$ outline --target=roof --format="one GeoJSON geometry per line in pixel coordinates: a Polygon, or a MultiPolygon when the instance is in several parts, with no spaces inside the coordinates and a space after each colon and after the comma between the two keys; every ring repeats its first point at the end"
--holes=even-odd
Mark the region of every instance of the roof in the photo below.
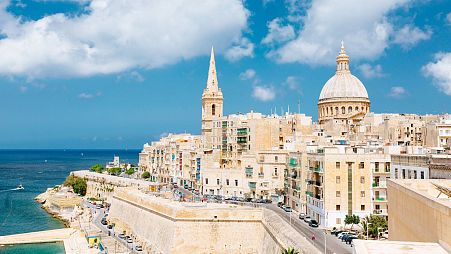
{"type": "Polygon", "coordinates": [[[448,253],[444,248],[437,243],[419,242],[388,241],[366,240],[355,240],[354,252],[352,253],[359,254],[383,254],[387,253],[394,254],[421,254],[425,253],[444,254],[448,253]]]}

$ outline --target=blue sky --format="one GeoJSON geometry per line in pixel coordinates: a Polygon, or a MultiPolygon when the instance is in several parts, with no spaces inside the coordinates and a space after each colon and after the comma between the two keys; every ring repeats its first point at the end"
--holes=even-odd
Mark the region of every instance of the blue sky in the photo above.
{"type": "Polygon", "coordinates": [[[378,1],[303,1],[295,0],[231,1],[176,0],[170,1],[91,1],[24,0],[0,2],[0,148],[140,148],[143,143],[157,139],[166,133],[189,132],[195,134],[200,132],[201,95],[207,79],[210,46],[215,45],[218,78],[225,98],[224,114],[255,110],[269,115],[271,108],[296,110],[300,99],[302,113],[316,117],[316,103],[323,84],[334,74],[334,62],[342,39],[351,58],[351,71],[366,85],[372,105],[371,111],[378,113],[391,112],[427,114],[449,113],[451,108],[451,6],[449,1],[410,1],[406,0],[378,1]]]}

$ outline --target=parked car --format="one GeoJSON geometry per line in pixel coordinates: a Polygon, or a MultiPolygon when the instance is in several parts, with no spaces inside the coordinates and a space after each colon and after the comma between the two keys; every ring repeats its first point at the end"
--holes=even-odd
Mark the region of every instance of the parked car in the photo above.
{"type": "Polygon", "coordinates": [[[112,229],[114,227],[111,225],[112,224],[108,225],[107,226],[108,229],[112,229]]]}
{"type": "Polygon", "coordinates": [[[299,219],[303,220],[306,215],[305,213],[300,213],[299,215],[299,219]]]}
{"type": "Polygon", "coordinates": [[[340,239],[345,235],[351,233],[347,231],[343,231],[337,234],[338,239],[340,239]]]}
{"type": "Polygon", "coordinates": [[[311,219],[312,218],[308,215],[307,214],[304,218],[304,222],[309,223],[309,222],[311,219]]]}
{"type": "Polygon", "coordinates": [[[292,208],[289,206],[285,206],[284,209],[285,212],[292,212],[292,208]]]}
{"type": "Polygon", "coordinates": [[[358,237],[353,235],[352,235],[348,237],[347,236],[346,243],[347,244],[352,244],[352,242],[354,239],[358,239],[358,237]]]}
{"type": "Polygon", "coordinates": [[[97,204],[96,207],[97,209],[104,208],[103,204],[97,204]]]}
{"type": "Polygon", "coordinates": [[[318,222],[315,220],[310,220],[309,222],[309,226],[312,227],[318,227],[318,222]]]}
{"type": "Polygon", "coordinates": [[[103,225],[107,225],[108,224],[106,219],[104,218],[102,218],[101,223],[103,225]]]}
{"type": "Polygon", "coordinates": [[[118,235],[118,238],[123,239],[127,238],[126,237],[125,234],[122,233],[118,235]]]}
{"type": "Polygon", "coordinates": [[[270,199],[266,199],[265,202],[268,203],[272,203],[272,200],[270,199]]]}
{"type": "Polygon", "coordinates": [[[339,233],[341,233],[345,231],[343,230],[338,230],[334,231],[331,233],[337,237],[339,233]]]}
{"type": "Polygon", "coordinates": [[[143,249],[141,245],[137,245],[136,247],[135,245],[135,250],[138,251],[143,251],[143,249]]]}
{"type": "Polygon", "coordinates": [[[133,240],[130,238],[129,238],[125,241],[128,243],[133,243],[133,240]]]}
{"type": "Polygon", "coordinates": [[[284,202],[278,202],[277,205],[278,207],[282,207],[283,203],[284,202]]]}
{"type": "Polygon", "coordinates": [[[184,184],[184,188],[187,189],[189,188],[188,184],[184,184]]]}
{"type": "Polygon", "coordinates": [[[346,241],[346,239],[352,236],[356,236],[351,233],[347,233],[349,234],[345,234],[341,237],[341,241],[344,242],[346,241]]]}

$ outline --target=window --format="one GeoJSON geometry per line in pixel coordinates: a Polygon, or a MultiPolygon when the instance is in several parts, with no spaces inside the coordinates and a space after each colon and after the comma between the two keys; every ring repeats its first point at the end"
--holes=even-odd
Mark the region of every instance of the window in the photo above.
{"type": "Polygon", "coordinates": [[[220,183],[220,180],[218,178],[217,180],[217,185],[221,184],[220,183]]]}
{"type": "Polygon", "coordinates": [[[402,169],[402,179],[405,179],[406,178],[406,174],[405,169],[402,169]]]}
{"type": "Polygon", "coordinates": [[[336,191],[336,197],[340,197],[341,195],[340,191],[336,191]]]}
{"type": "Polygon", "coordinates": [[[365,191],[361,191],[361,197],[365,197],[365,191]]]}
{"type": "Polygon", "coordinates": [[[362,169],[364,168],[365,164],[364,162],[360,162],[359,164],[359,168],[362,169]]]}
{"type": "Polygon", "coordinates": [[[238,180],[235,180],[235,186],[238,186],[238,180]]]}
{"type": "Polygon", "coordinates": [[[216,115],[215,114],[216,107],[214,103],[212,106],[212,115],[216,115]]]}
{"type": "Polygon", "coordinates": [[[229,185],[229,179],[226,179],[226,185],[229,185]]]}
{"type": "Polygon", "coordinates": [[[395,179],[399,178],[398,177],[398,170],[399,169],[395,168],[395,179]]]}
{"type": "Polygon", "coordinates": [[[350,105],[348,108],[348,113],[351,113],[352,111],[352,107],[350,105]]]}
{"type": "Polygon", "coordinates": [[[340,162],[336,162],[336,169],[340,169],[340,162]]]}
{"type": "Polygon", "coordinates": [[[274,162],[278,162],[278,156],[275,156],[274,160],[276,161],[274,162]]]}
{"type": "Polygon", "coordinates": [[[336,210],[339,211],[340,209],[340,205],[336,205],[336,210]]]}
{"type": "Polygon", "coordinates": [[[341,107],[341,113],[344,114],[345,114],[345,107],[341,107]]]}
{"type": "Polygon", "coordinates": [[[340,176],[336,176],[336,183],[339,184],[340,182],[340,176]]]}
{"type": "Polygon", "coordinates": [[[424,172],[425,171],[421,171],[420,173],[421,179],[425,179],[424,172]]]}
{"type": "Polygon", "coordinates": [[[208,184],[208,178],[205,179],[205,184],[208,184]]]}
{"type": "Polygon", "coordinates": [[[415,169],[414,174],[414,179],[417,179],[417,171],[415,169]]]}
{"type": "Polygon", "coordinates": [[[365,177],[363,176],[361,176],[360,181],[360,183],[364,184],[365,182],[365,177]]]}
{"type": "Polygon", "coordinates": [[[278,175],[277,168],[274,168],[274,175],[278,176],[276,175],[278,175]]]}
{"type": "Polygon", "coordinates": [[[341,224],[341,218],[336,218],[336,224],[341,224]]]}
{"type": "Polygon", "coordinates": [[[365,209],[365,205],[361,205],[361,211],[364,211],[365,209]]]}

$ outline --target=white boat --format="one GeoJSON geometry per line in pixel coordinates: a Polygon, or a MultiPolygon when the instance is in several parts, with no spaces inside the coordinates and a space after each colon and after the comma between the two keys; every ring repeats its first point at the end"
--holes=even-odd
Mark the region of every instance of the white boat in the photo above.
{"type": "Polygon", "coordinates": [[[16,189],[18,190],[22,190],[25,188],[21,185],[23,184],[19,184],[16,189]]]}

